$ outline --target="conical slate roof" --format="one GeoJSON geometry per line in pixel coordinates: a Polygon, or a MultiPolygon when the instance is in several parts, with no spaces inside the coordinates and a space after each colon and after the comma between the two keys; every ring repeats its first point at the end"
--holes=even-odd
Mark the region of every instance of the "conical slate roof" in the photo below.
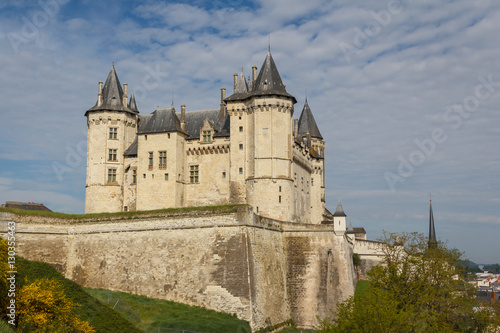
{"type": "Polygon", "coordinates": [[[432,206],[432,201],[430,201],[430,205],[429,224],[429,247],[437,245],[437,242],[435,230],[433,213],[432,206]]]}
{"type": "Polygon", "coordinates": [[[135,97],[133,93],[134,92],[132,92],[128,105],[128,107],[132,110],[138,111],[138,109],[136,103],[135,97]]]}
{"type": "Polygon", "coordinates": [[[87,115],[89,111],[101,111],[110,110],[123,111],[135,114],[139,113],[136,106],[135,109],[132,109],[128,106],[123,106],[123,99],[124,93],[121,85],[115,70],[114,65],[112,67],[105,82],[102,90],[103,98],[102,103],[96,102],[95,106],[86,111],[85,115],[87,115]]]}
{"type": "Polygon", "coordinates": [[[122,106],[123,96],[123,90],[115,70],[114,65],[112,67],[105,82],[103,89],[103,105],[110,106],[122,106]]]}
{"type": "Polygon", "coordinates": [[[312,138],[316,138],[322,140],[323,138],[319,130],[306,98],[305,104],[302,111],[298,124],[298,135],[305,136],[309,132],[312,138]]]}
{"type": "Polygon", "coordinates": [[[285,86],[283,83],[270,51],[269,50],[259,73],[251,89],[247,88],[249,93],[245,93],[243,88],[239,88],[239,84],[247,84],[242,74],[237,84],[234,94],[225,99],[225,101],[240,100],[246,99],[252,96],[275,95],[292,98],[293,103],[297,102],[294,96],[286,92],[285,86]]]}
{"type": "Polygon", "coordinates": [[[296,98],[286,92],[286,90],[274,61],[272,56],[270,50],[269,50],[260,71],[254,84],[252,88],[252,95],[256,96],[261,95],[278,95],[282,96],[291,97],[296,104],[296,98]]]}
{"type": "Polygon", "coordinates": [[[334,212],[333,216],[347,216],[343,210],[340,200],[339,200],[335,213],[334,212]]]}
{"type": "Polygon", "coordinates": [[[242,69],[239,80],[238,81],[235,89],[235,93],[242,94],[247,94],[249,90],[248,85],[243,72],[243,67],[242,69]]]}

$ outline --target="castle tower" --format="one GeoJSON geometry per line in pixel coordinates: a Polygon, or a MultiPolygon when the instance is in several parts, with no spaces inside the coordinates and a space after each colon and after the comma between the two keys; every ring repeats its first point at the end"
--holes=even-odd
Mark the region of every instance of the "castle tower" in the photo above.
{"type": "Polygon", "coordinates": [[[280,220],[292,221],[294,216],[292,166],[292,127],[293,105],[297,102],[294,96],[288,94],[269,50],[257,78],[255,69],[253,69],[252,88],[250,90],[242,72],[239,80],[235,79],[235,93],[226,99],[227,109],[231,119],[231,181],[232,188],[238,188],[236,195],[239,200],[243,199],[254,208],[254,212],[260,215],[280,220]]]}
{"type": "Polygon", "coordinates": [[[336,235],[344,235],[344,234],[346,230],[346,215],[342,207],[340,200],[339,200],[335,213],[333,214],[334,222],[334,231],[336,235]]]}
{"type": "Polygon", "coordinates": [[[122,211],[124,206],[123,201],[124,163],[124,152],[133,142],[136,136],[137,116],[138,112],[133,93],[129,103],[127,103],[127,84],[121,85],[113,65],[103,86],[102,81],[99,82],[99,89],[96,105],[85,112],[88,127],[87,140],[87,167],[85,213],[102,212],[115,212],[122,211]]]}
{"type": "Polygon", "coordinates": [[[311,175],[310,198],[311,213],[310,214],[311,223],[317,224],[321,223],[325,209],[325,185],[324,172],[325,168],[324,159],[325,143],[313,116],[306,97],[305,103],[297,124],[296,135],[298,136],[297,140],[305,144],[308,148],[312,156],[314,156],[314,166],[311,175]]]}

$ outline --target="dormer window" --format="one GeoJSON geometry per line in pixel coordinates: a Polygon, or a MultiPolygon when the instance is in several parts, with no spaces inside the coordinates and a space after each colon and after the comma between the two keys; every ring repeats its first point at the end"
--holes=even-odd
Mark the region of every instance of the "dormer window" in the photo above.
{"type": "Polygon", "coordinates": [[[204,131],[202,131],[202,142],[205,143],[210,143],[212,140],[212,131],[206,130],[204,131]]]}

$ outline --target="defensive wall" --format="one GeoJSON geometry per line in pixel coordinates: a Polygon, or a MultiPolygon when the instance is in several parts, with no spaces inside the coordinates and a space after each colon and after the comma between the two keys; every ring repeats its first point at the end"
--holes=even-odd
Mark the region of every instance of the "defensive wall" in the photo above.
{"type": "Polygon", "coordinates": [[[383,252],[384,244],[377,241],[366,240],[362,239],[354,239],[354,253],[359,254],[360,262],[357,268],[358,276],[359,279],[368,279],[367,272],[374,266],[378,264],[382,261],[384,250],[383,252]]]}
{"type": "Polygon", "coordinates": [[[345,234],[335,236],[332,225],[317,225],[283,222],[269,219],[253,214],[250,206],[238,206],[218,211],[186,211],[169,214],[152,214],[83,219],[78,220],[0,213],[0,233],[6,233],[8,220],[16,222],[17,248],[18,254],[25,258],[49,263],[69,278],[86,287],[128,292],[195,305],[235,314],[240,318],[249,321],[254,330],[291,319],[300,327],[311,328],[317,324],[317,318],[330,316],[338,301],[342,301],[353,294],[356,278],[352,261],[353,243],[345,234]]]}

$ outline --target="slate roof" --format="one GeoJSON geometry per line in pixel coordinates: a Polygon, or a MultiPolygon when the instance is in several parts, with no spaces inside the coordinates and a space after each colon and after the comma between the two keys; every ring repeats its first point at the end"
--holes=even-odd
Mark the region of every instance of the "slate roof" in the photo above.
{"type": "Polygon", "coordinates": [[[175,110],[173,107],[163,108],[155,110],[152,114],[139,116],[138,134],[158,133],[171,132],[177,131],[182,132],[180,125],[180,121],[175,112],[175,110]]]}
{"type": "MultiPolygon", "coordinates": [[[[193,139],[200,139],[200,131],[206,118],[213,123],[216,132],[213,136],[214,138],[221,137],[230,137],[230,117],[228,116],[222,121],[220,121],[220,109],[210,109],[206,110],[189,111],[185,113],[186,130],[189,135],[187,138],[188,140],[193,139]]],[[[179,118],[181,113],[178,113],[179,118]]]]}
{"type": "Polygon", "coordinates": [[[128,106],[130,109],[138,112],[138,109],[136,103],[135,97],[133,92],[132,92],[128,105],[128,106]]]}
{"type": "Polygon", "coordinates": [[[7,208],[20,209],[27,210],[48,211],[52,211],[43,204],[36,203],[30,202],[21,202],[5,201],[7,202],[3,205],[0,206],[7,208]]]}
{"type": "MultiPolygon", "coordinates": [[[[281,78],[270,51],[269,50],[259,73],[252,87],[251,91],[245,93],[236,89],[234,94],[225,99],[225,101],[243,100],[252,96],[273,95],[284,96],[292,99],[294,104],[297,102],[294,96],[293,96],[287,92],[281,78]]],[[[242,80],[241,78],[238,83],[242,80]]]]}
{"type": "Polygon", "coordinates": [[[336,208],[336,210],[333,215],[334,216],[347,216],[343,210],[340,200],[339,200],[338,204],[336,208]]]}
{"type": "Polygon", "coordinates": [[[302,136],[306,136],[306,133],[309,132],[312,138],[317,138],[322,140],[323,138],[316,123],[313,115],[306,98],[306,100],[301,114],[298,123],[298,134],[302,136]]]}
{"type": "MultiPolygon", "coordinates": [[[[173,132],[177,131],[182,133],[180,119],[182,113],[174,111],[176,110],[172,107],[158,109],[148,115],[143,115],[139,116],[138,134],[160,133],[173,132]]],[[[187,139],[199,139],[201,128],[206,118],[213,124],[215,131],[214,138],[221,137],[228,137],[230,134],[230,117],[226,116],[224,120],[220,122],[220,109],[210,109],[206,110],[189,111],[185,113],[186,131],[188,135],[187,139]]],[[[128,148],[124,154],[128,156],[137,154],[137,142],[135,142],[128,148]]]]}
{"type": "Polygon", "coordinates": [[[99,111],[112,110],[128,112],[134,114],[139,113],[135,102],[135,96],[132,104],[132,100],[133,95],[127,107],[123,105],[123,99],[124,93],[121,85],[113,65],[109,73],[102,90],[103,96],[103,101],[101,105],[98,105],[98,100],[95,105],[95,106],[86,111],[85,116],[87,116],[89,111],[99,111]]]}
{"type": "Polygon", "coordinates": [[[133,140],[133,142],[125,151],[123,155],[126,156],[137,156],[138,148],[138,139],[136,135],[134,142],[133,140]]]}

